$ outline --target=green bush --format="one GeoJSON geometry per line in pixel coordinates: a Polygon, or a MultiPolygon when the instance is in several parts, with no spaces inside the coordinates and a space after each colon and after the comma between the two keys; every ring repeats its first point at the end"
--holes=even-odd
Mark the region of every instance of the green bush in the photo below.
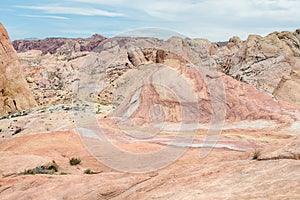
{"type": "Polygon", "coordinates": [[[81,163],[81,159],[79,158],[74,158],[74,157],[69,160],[70,165],[77,165],[81,163]]]}

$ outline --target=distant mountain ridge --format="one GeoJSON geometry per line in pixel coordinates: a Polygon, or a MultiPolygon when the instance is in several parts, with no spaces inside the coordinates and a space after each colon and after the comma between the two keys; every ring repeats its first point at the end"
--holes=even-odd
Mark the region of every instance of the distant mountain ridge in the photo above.
{"type": "Polygon", "coordinates": [[[107,38],[103,36],[98,34],[95,34],[89,38],[83,39],[85,38],[55,38],[35,39],[31,39],[17,40],[13,41],[13,45],[15,49],[18,53],[21,52],[25,52],[31,50],[41,50],[43,54],[47,54],[48,53],[52,54],[56,53],[59,48],[68,43],[73,43],[73,45],[77,45],[77,48],[79,48],[79,51],[90,51],[94,48],[99,45],[100,42],[106,39],[107,38]]]}

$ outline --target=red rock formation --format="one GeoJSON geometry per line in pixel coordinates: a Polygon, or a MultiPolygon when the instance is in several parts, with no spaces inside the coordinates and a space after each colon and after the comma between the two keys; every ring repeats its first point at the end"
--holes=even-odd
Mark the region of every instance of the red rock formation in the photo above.
{"type": "Polygon", "coordinates": [[[19,62],[15,51],[10,41],[7,33],[5,29],[1,23],[0,26],[0,85],[0,116],[7,113],[30,108],[36,106],[36,103],[29,89],[23,74],[23,72],[19,62]]]}
{"type": "Polygon", "coordinates": [[[161,106],[159,112],[163,112],[164,117],[163,122],[169,122],[178,123],[182,122],[191,123],[209,123],[213,117],[212,113],[219,117],[224,115],[224,121],[228,122],[264,120],[273,121],[279,124],[289,124],[297,120],[293,112],[300,109],[285,102],[277,102],[272,96],[249,85],[238,81],[224,74],[196,68],[178,65],[175,60],[167,67],[164,66],[171,61],[167,60],[162,64],[152,64],[140,66],[139,70],[134,70],[130,71],[117,80],[114,84],[119,85],[111,95],[116,98],[114,103],[120,107],[116,116],[126,116],[139,120],[139,123],[150,123],[153,106],[161,106]],[[116,100],[121,94],[124,101],[121,103],[116,100]]]}

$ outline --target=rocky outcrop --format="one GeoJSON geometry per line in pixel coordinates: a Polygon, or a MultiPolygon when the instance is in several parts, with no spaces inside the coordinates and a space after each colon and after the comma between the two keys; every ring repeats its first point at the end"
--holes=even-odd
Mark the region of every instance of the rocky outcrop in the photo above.
{"type": "Polygon", "coordinates": [[[287,101],[300,105],[300,91],[299,87],[300,79],[299,81],[300,64],[299,60],[300,53],[299,46],[300,48],[299,33],[297,31],[293,33],[285,31],[281,32],[275,32],[263,37],[256,35],[250,35],[247,40],[235,54],[230,58],[228,74],[238,80],[247,83],[265,91],[287,101]]]}
{"type": "Polygon", "coordinates": [[[273,94],[277,97],[298,105],[300,105],[300,59],[296,57],[295,61],[296,61],[294,66],[292,68],[291,73],[287,76],[283,76],[281,80],[274,91],[273,94]]]}
{"type": "Polygon", "coordinates": [[[196,39],[172,37],[165,41],[153,38],[115,38],[107,39],[97,34],[87,39],[50,38],[45,40],[15,41],[14,45],[17,50],[22,52],[32,49],[41,49],[43,54],[47,53],[68,56],[68,60],[76,58],[73,52],[88,51],[98,52],[101,64],[106,66],[106,71],[111,82],[123,74],[129,69],[137,67],[148,62],[161,63],[161,59],[160,50],[178,55],[196,66],[210,70],[223,72],[231,76],[237,80],[244,82],[274,95],[276,97],[300,105],[299,84],[300,53],[299,46],[300,31],[297,30],[293,33],[285,31],[281,32],[275,32],[263,37],[256,35],[250,35],[247,40],[243,42],[239,37],[235,36],[229,39],[228,43],[213,43],[205,39],[196,39]]]}
{"type": "MultiPolygon", "coordinates": [[[[76,70],[78,69],[73,66],[71,61],[66,60],[63,55],[61,60],[58,55],[42,55],[42,52],[39,50],[33,50],[23,53],[17,53],[21,64],[24,69],[24,73],[28,84],[33,94],[35,99],[39,106],[49,106],[61,104],[70,104],[72,101],[72,90],[74,81],[76,78],[76,70]]],[[[78,57],[86,55],[82,52],[72,53],[73,56],[78,55],[78,57]]]]}
{"type": "Polygon", "coordinates": [[[281,141],[274,144],[262,150],[257,150],[258,154],[257,160],[274,160],[285,159],[300,160],[300,145],[299,147],[300,142],[300,138],[296,136],[289,139],[287,140],[289,141],[281,141]]]}
{"type": "Polygon", "coordinates": [[[96,34],[91,37],[86,39],[80,38],[49,38],[37,40],[17,40],[13,41],[13,45],[17,52],[25,52],[31,50],[41,50],[43,54],[48,54],[46,53],[54,54],[58,52],[62,54],[63,53],[67,53],[71,51],[90,51],[99,45],[101,41],[105,40],[106,38],[98,34],[96,34]]]}
{"type": "MultiPolygon", "coordinates": [[[[264,37],[252,35],[244,42],[236,36],[232,37],[226,45],[222,45],[203,39],[194,39],[173,37],[165,41],[153,38],[115,38],[107,39],[98,43],[93,41],[100,41],[101,36],[97,35],[93,36],[86,44],[94,44],[85,48],[76,40],[69,40],[63,45],[56,50],[56,54],[46,55],[40,55],[34,58],[24,59],[32,67],[26,67],[26,75],[31,88],[35,88],[34,92],[39,100],[39,104],[44,105],[49,105],[59,103],[70,103],[71,99],[70,95],[72,89],[71,84],[76,79],[75,75],[77,70],[86,68],[88,64],[95,68],[95,72],[103,74],[106,84],[112,83],[129,70],[134,68],[138,68],[143,65],[153,63],[162,63],[175,60],[183,65],[196,66],[201,69],[224,72],[237,80],[252,85],[258,89],[266,91],[274,95],[278,98],[294,103],[299,101],[298,73],[297,68],[299,62],[295,56],[298,55],[297,48],[297,33],[291,35],[284,33],[274,33],[264,37]],[[44,93],[39,96],[38,93],[44,93]]],[[[109,88],[98,97],[99,102],[107,103],[111,92],[109,88]]],[[[24,58],[24,53],[19,55],[24,58]]]]}
{"type": "Polygon", "coordinates": [[[164,122],[178,123],[182,122],[191,123],[207,123],[211,122],[212,118],[218,118],[224,122],[254,121],[261,120],[272,121],[277,124],[291,124],[295,121],[300,120],[292,113],[300,108],[291,106],[283,102],[277,102],[272,96],[249,85],[238,81],[224,74],[182,65],[177,59],[171,60],[170,59],[160,64],[148,64],[140,66],[139,70],[131,70],[114,82],[115,88],[109,92],[113,98],[111,102],[118,108],[113,115],[121,118],[125,116],[137,121],[137,123],[153,123],[153,110],[156,106],[158,110],[154,114],[164,122]]]}
{"type": "Polygon", "coordinates": [[[23,72],[19,62],[15,51],[10,41],[7,33],[5,29],[1,23],[0,25],[0,115],[12,112],[17,112],[15,111],[26,109],[36,106],[36,103],[30,90],[29,89],[23,74],[23,72]]]}

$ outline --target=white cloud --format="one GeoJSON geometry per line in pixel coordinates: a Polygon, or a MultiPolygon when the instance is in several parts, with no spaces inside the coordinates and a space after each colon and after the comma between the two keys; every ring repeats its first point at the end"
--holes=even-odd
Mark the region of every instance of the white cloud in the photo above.
{"type": "Polygon", "coordinates": [[[154,0],[150,1],[132,0],[109,0],[111,1],[103,0],[67,0],[73,2],[78,2],[94,4],[99,4],[127,8],[138,9],[143,11],[154,17],[163,18],[167,20],[175,20],[194,19],[200,16],[204,16],[219,19],[221,22],[228,18],[234,18],[269,17],[276,18],[281,16],[284,20],[295,19],[300,16],[298,10],[300,6],[300,1],[294,0],[231,0],[227,1],[221,0],[175,0],[171,1],[167,0],[154,0]]]}
{"type": "Polygon", "coordinates": [[[55,14],[71,14],[75,15],[94,16],[99,16],[116,17],[123,16],[123,14],[121,13],[111,12],[103,10],[92,8],[88,8],[72,7],[68,7],[56,5],[47,5],[45,6],[17,6],[15,7],[26,9],[37,10],[44,11],[48,13],[55,14]]]}
{"type": "Polygon", "coordinates": [[[38,10],[53,14],[60,14],[93,15],[116,17],[117,16],[127,16],[120,21],[111,21],[109,25],[104,21],[97,23],[84,21],[83,26],[89,24],[89,29],[94,29],[100,33],[110,31],[111,33],[124,31],[131,29],[149,27],[154,27],[172,29],[190,37],[198,37],[210,39],[212,41],[221,41],[228,40],[231,36],[236,35],[246,40],[248,34],[257,34],[264,35],[274,31],[288,30],[293,31],[299,26],[300,13],[298,9],[300,6],[300,0],[229,0],[227,1],[221,0],[154,0],[150,1],[136,0],[61,0],[60,5],[32,6],[21,6],[22,8],[38,10]],[[111,12],[99,9],[98,8],[111,7],[119,12],[111,12]],[[106,25],[100,27],[100,23],[106,25]]]}
{"type": "Polygon", "coordinates": [[[65,20],[70,19],[65,17],[60,16],[48,15],[18,15],[24,17],[39,18],[45,18],[56,19],[60,19],[65,20]]]}
{"type": "Polygon", "coordinates": [[[126,5],[131,6],[129,5],[134,6],[135,6],[137,2],[143,2],[140,0],[131,0],[133,1],[125,0],[108,0],[110,1],[104,0],[68,0],[66,1],[77,2],[88,3],[97,4],[112,5],[116,6],[114,5],[122,6],[126,5]],[[127,4],[129,3],[131,2],[131,4],[127,4]]]}

